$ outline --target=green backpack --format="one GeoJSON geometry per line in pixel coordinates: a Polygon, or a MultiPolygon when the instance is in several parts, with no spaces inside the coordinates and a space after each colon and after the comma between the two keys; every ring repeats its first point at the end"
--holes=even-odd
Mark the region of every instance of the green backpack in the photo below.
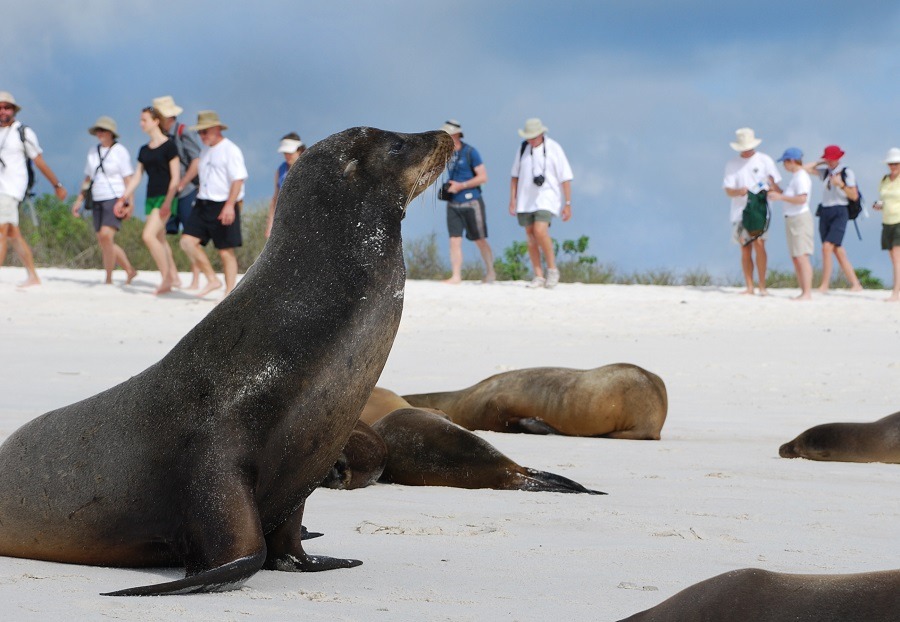
{"type": "Polygon", "coordinates": [[[743,228],[751,238],[748,243],[758,238],[764,234],[769,227],[770,213],[767,200],[767,190],[762,190],[757,193],[748,192],[747,197],[747,203],[742,214],[742,224],[743,228]]]}

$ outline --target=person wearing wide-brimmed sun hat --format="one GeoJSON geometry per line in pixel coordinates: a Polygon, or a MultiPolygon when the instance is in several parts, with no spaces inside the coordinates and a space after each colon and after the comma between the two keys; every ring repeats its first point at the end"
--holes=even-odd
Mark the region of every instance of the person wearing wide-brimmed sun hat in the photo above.
{"type": "Polygon", "coordinates": [[[779,160],[787,171],[792,173],[792,177],[783,193],[776,190],[769,191],[767,198],[771,201],[780,201],[784,203],[785,228],[788,247],[802,293],[792,300],[811,300],[813,270],[810,258],[814,251],[814,226],[812,214],[809,208],[809,201],[812,183],[809,174],[803,167],[803,153],[798,147],[787,148],[779,160]]]}
{"type": "Polygon", "coordinates": [[[806,171],[822,180],[824,186],[821,201],[816,214],[819,218],[819,231],[822,244],[822,281],[818,290],[824,294],[829,290],[833,267],[833,259],[836,258],[850,286],[851,291],[859,291],[863,289],[846,252],[842,244],[849,218],[848,202],[860,198],[854,171],[839,162],[846,153],[837,145],[829,145],[824,149],[821,157],[818,161],[805,165],[806,171]]]}
{"type": "Polygon", "coordinates": [[[28,159],[34,164],[54,187],[55,194],[61,201],[67,197],[67,191],[45,161],[35,131],[16,120],[16,115],[21,109],[11,93],[0,90],[0,267],[5,262],[8,240],[26,268],[27,279],[18,286],[23,287],[39,285],[40,280],[35,269],[32,252],[19,229],[19,205],[24,201],[29,190],[29,176],[28,159]]]}
{"type": "Polygon", "coordinates": [[[725,169],[723,187],[726,195],[731,198],[730,213],[730,220],[732,228],[732,240],[741,247],[741,265],[746,287],[743,294],[754,295],[753,270],[754,266],[753,255],[755,250],[759,290],[760,295],[767,295],[766,283],[767,257],[765,242],[768,231],[751,235],[743,226],[743,214],[751,194],[755,200],[765,201],[768,210],[767,192],[771,190],[780,191],[778,184],[781,180],[781,176],[772,158],[766,154],[755,150],[763,141],[756,137],[753,129],[744,127],[736,130],[736,140],[730,143],[731,148],[739,154],[727,162],[725,169]]]}
{"type": "MultiPolygon", "coordinates": [[[[176,104],[172,96],[166,95],[152,99],[152,105],[163,117],[160,127],[174,143],[178,151],[181,173],[177,188],[178,210],[170,215],[166,223],[165,232],[169,235],[177,235],[180,229],[188,220],[198,192],[197,179],[201,143],[198,134],[184,124],[177,121],[177,117],[182,114],[183,108],[176,104]]],[[[192,277],[191,284],[182,289],[192,290],[199,288],[199,269],[192,257],[190,258],[192,277]]]]}
{"type": "Polygon", "coordinates": [[[873,205],[874,209],[882,212],[882,226],[881,247],[888,252],[891,260],[893,276],[893,285],[891,295],[886,301],[896,302],[900,301],[900,148],[893,147],[888,151],[885,161],[890,171],[882,178],[879,188],[879,200],[873,205]]]}
{"type": "Polygon", "coordinates": [[[127,274],[126,284],[130,284],[137,273],[123,249],[115,243],[115,236],[124,220],[132,215],[133,205],[116,205],[120,197],[125,196],[125,188],[134,173],[129,152],[122,144],[117,142],[118,134],[115,120],[107,116],[101,116],[88,129],[88,133],[97,138],[99,143],[89,148],[84,169],[84,178],[81,189],[72,206],[72,216],[78,216],[85,198],[85,189],[89,187],[93,203],[91,214],[96,238],[101,250],[102,262],[106,275],[105,284],[113,284],[112,275],[117,263],[127,274]]]}
{"type": "Polygon", "coordinates": [[[270,237],[278,196],[288,172],[293,165],[306,150],[306,146],[296,132],[290,132],[281,138],[277,151],[283,155],[284,161],[279,166],[276,171],[274,181],[274,192],[270,202],[265,233],[266,238],[270,237]]]}
{"type": "Polygon", "coordinates": [[[228,128],[215,111],[207,110],[198,113],[198,123],[190,128],[197,131],[203,144],[199,159],[200,187],[197,200],[181,239],[181,247],[189,256],[193,256],[207,280],[206,286],[197,294],[202,297],[221,287],[221,282],[216,276],[202,247],[212,240],[222,262],[226,296],[232,291],[236,283],[238,265],[234,249],[242,245],[240,222],[240,204],[244,196],[247,171],[241,150],[221,133],[228,128]]]}
{"type": "Polygon", "coordinates": [[[560,276],[556,263],[549,227],[553,217],[561,216],[564,222],[571,218],[571,182],[573,178],[572,170],[561,145],[545,135],[548,131],[539,118],[530,118],[518,132],[523,141],[514,159],[510,189],[509,213],[516,216],[520,225],[526,229],[529,256],[535,276],[528,287],[537,288],[543,287],[552,288],[558,284],[560,276]],[[543,271],[541,255],[546,263],[546,279],[543,271]]]}

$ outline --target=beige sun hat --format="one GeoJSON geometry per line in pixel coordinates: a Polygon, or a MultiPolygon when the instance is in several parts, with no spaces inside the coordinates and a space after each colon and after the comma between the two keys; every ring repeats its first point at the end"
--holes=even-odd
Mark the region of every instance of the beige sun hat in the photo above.
{"type": "Polygon", "coordinates": [[[519,135],[524,139],[529,140],[537,137],[547,132],[548,128],[544,126],[539,118],[531,118],[526,120],[524,129],[518,130],[519,135]]]}
{"type": "Polygon", "coordinates": [[[106,130],[111,132],[114,138],[118,138],[116,121],[108,116],[100,116],[97,120],[88,130],[89,134],[96,135],[97,130],[106,130]]]}
{"type": "Polygon", "coordinates": [[[741,128],[735,131],[737,142],[731,142],[730,145],[732,149],[738,152],[745,152],[756,148],[763,141],[755,137],[754,129],[749,128],[741,128]]]}
{"type": "Polygon", "coordinates": [[[22,109],[16,102],[14,96],[10,92],[4,91],[0,91],[0,102],[11,104],[14,108],[17,113],[22,109]]]}
{"type": "Polygon", "coordinates": [[[211,110],[206,110],[198,112],[198,121],[196,125],[190,127],[191,130],[198,131],[207,129],[218,126],[223,130],[227,130],[229,127],[221,122],[217,113],[211,110]]]}
{"type": "Polygon", "coordinates": [[[172,96],[167,95],[152,99],[152,106],[164,117],[176,117],[182,113],[184,109],[176,104],[172,96]]]}
{"type": "Polygon", "coordinates": [[[460,123],[454,119],[449,119],[438,129],[444,131],[452,136],[453,135],[458,134],[462,137],[462,131],[460,123]]]}
{"type": "Polygon", "coordinates": [[[895,147],[890,149],[887,153],[885,160],[884,159],[885,164],[896,164],[900,163],[900,148],[895,147]]]}

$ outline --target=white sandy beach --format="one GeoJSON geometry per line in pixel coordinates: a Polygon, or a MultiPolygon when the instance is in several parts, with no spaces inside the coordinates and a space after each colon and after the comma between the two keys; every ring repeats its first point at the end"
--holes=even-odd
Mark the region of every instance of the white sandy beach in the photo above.
{"type": "MultiPolygon", "coordinates": [[[[497,372],[535,366],[594,367],[613,362],[632,362],[660,375],[668,387],[669,414],[659,442],[479,433],[520,464],[560,474],[610,495],[599,496],[380,485],[356,491],[318,490],[308,501],[303,524],[326,535],[306,543],[308,552],[362,559],[358,568],[307,574],[260,571],[240,590],[222,594],[149,598],[109,598],[98,593],[177,578],[182,571],[108,569],[0,557],[0,620],[283,620],[352,621],[616,620],[651,606],[691,584],[724,571],[750,566],[785,572],[848,573],[899,567],[900,465],[825,463],[778,458],[778,446],[814,424],[836,421],[871,421],[900,410],[900,305],[882,303],[887,291],[835,292],[806,304],[790,301],[796,290],[773,290],[768,298],[741,296],[737,289],[563,284],[555,290],[527,290],[522,283],[445,285],[411,280],[399,333],[379,384],[401,393],[463,388],[497,372]]],[[[101,286],[102,271],[40,270],[43,286],[18,290],[24,271],[5,267],[0,270],[0,342],[4,351],[0,376],[0,440],[37,415],[107,389],[156,362],[215,305],[180,293],[158,298],[151,294],[159,275],[147,272],[131,286],[101,286]]]]}

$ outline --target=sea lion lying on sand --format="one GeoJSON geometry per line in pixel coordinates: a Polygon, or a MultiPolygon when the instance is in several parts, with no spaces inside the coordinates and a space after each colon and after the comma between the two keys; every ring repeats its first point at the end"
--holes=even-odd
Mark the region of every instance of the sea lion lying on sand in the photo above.
{"type": "Polygon", "coordinates": [[[866,462],[900,463],[900,411],[873,422],[865,423],[831,423],[814,426],[779,448],[779,456],[786,458],[804,458],[821,461],[866,462]]]}

